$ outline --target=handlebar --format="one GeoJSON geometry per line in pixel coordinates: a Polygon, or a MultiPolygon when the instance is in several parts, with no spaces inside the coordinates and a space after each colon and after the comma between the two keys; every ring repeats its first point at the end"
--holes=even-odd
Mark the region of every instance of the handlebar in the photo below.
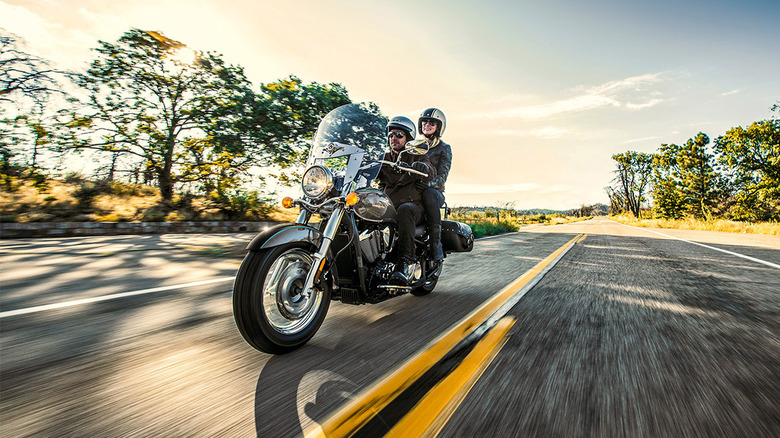
{"type": "Polygon", "coordinates": [[[394,162],[383,160],[379,160],[380,163],[385,164],[389,166],[394,169],[400,169],[409,173],[410,173],[422,176],[426,178],[428,177],[428,174],[423,172],[418,171],[410,167],[403,166],[398,163],[400,162],[394,162]]]}

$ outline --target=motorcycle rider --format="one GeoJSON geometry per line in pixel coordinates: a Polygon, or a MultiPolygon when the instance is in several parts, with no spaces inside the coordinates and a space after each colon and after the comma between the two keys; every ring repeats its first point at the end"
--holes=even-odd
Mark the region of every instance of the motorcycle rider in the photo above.
{"type": "Polygon", "coordinates": [[[422,112],[418,120],[418,127],[429,146],[427,154],[436,171],[436,178],[427,182],[419,181],[418,186],[422,191],[422,198],[428,232],[432,248],[434,260],[443,260],[444,254],[441,242],[441,214],[440,209],[444,202],[445,198],[443,193],[448,175],[451,168],[452,156],[451,146],[440,139],[446,127],[446,118],[443,112],[437,108],[428,108],[422,112]]]}
{"type": "MultiPolygon", "coordinates": [[[[396,252],[397,257],[396,272],[392,273],[391,282],[406,286],[411,285],[413,275],[417,268],[414,250],[414,239],[415,227],[423,219],[423,210],[421,189],[416,186],[418,181],[431,181],[435,176],[435,170],[430,161],[427,154],[417,155],[406,153],[401,156],[400,161],[411,168],[429,175],[424,177],[384,165],[380,169],[378,176],[379,186],[390,198],[397,212],[398,236],[396,252]]],[[[390,151],[386,153],[383,160],[396,162],[400,153],[405,147],[407,143],[416,137],[416,128],[413,122],[408,117],[399,116],[391,118],[387,126],[387,131],[390,151]]]]}

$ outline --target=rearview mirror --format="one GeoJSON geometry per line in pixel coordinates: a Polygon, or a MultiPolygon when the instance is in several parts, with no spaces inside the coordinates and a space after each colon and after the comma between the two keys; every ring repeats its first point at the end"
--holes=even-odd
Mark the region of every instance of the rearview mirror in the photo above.
{"type": "Polygon", "coordinates": [[[429,149],[429,145],[425,140],[421,139],[422,140],[414,140],[407,143],[403,152],[408,153],[414,155],[424,155],[429,149]]]}

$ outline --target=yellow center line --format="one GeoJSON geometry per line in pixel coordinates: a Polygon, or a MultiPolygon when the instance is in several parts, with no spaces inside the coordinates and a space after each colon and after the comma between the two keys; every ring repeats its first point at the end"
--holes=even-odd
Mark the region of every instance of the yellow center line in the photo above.
{"type": "Polygon", "coordinates": [[[388,438],[421,437],[433,437],[437,435],[496,356],[507,340],[507,333],[517,320],[511,317],[504,317],[495,325],[475,347],[459,366],[444,379],[432,388],[420,402],[384,436],[388,438]]]}
{"type": "Polygon", "coordinates": [[[368,388],[336,412],[321,425],[316,425],[305,432],[305,437],[348,437],[367,423],[399,394],[405,390],[460,342],[492,315],[526,285],[532,281],[583,235],[579,234],[500,291],[479,308],[471,313],[408,360],[397,369],[392,371],[375,385],[368,388]]]}

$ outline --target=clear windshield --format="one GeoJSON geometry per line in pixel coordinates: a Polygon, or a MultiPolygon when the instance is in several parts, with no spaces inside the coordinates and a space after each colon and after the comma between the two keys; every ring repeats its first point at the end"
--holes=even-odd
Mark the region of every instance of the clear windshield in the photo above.
{"type": "Polygon", "coordinates": [[[371,108],[363,104],[348,104],[335,109],[326,115],[320,123],[314,139],[307,163],[307,167],[318,165],[327,167],[334,177],[335,186],[342,196],[352,191],[369,186],[378,174],[380,165],[375,162],[381,159],[387,149],[386,128],[387,121],[376,108],[371,108]]]}

